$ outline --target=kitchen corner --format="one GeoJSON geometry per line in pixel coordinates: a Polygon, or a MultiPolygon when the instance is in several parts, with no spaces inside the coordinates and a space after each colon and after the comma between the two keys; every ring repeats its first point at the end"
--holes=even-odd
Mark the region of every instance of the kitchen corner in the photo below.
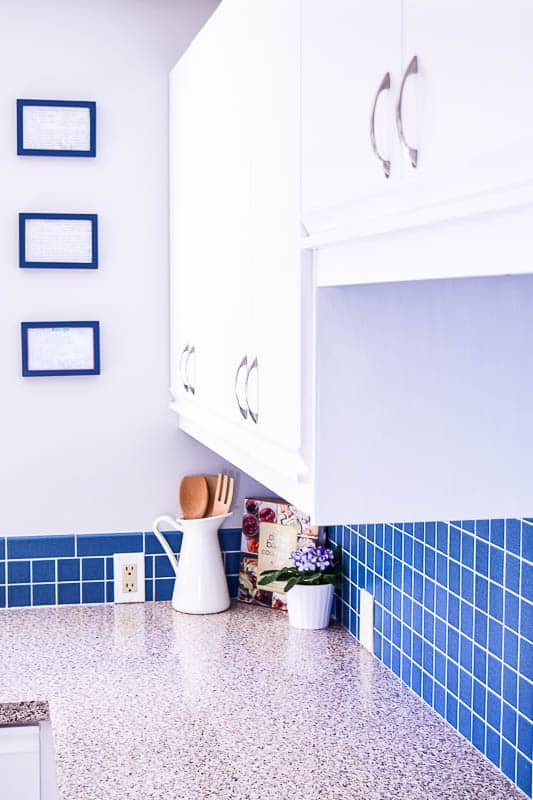
{"type": "Polygon", "coordinates": [[[192,616],[174,613],[169,603],[115,606],[94,606],[12,610],[2,620],[0,652],[9,655],[9,670],[2,670],[0,681],[0,717],[12,722],[13,701],[39,700],[35,705],[21,703],[15,722],[46,717],[48,702],[53,729],[60,800],[115,800],[209,798],[244,800],[257,797],[341,800],[355,796],[373,800],[408,797],[414,800],[477,800],[490,797],[495,800],[524,797],[500,773],[366,651],[342,627],[334,625],[320,633],[289,628],[286,614],[236,603],[224,615],[192,616]]]}

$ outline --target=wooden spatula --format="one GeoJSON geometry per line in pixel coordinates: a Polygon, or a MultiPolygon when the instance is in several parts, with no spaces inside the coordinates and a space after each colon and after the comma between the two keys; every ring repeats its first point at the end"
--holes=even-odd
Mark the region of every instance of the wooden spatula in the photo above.
{"type": "Polygon", "coordinates": [[[201,475],[195,476],[187,476],[182,479],[179,490],[179,500],[184,519],[198,519],[205,516],[209,499],[209,494],[207,482],[205,476],[201,475]]]}
{"type": "Polygon", "coordinates": [[[231,508],[234,490],[234,478],[220,473],[216,476],[206,476],[206,480],[209,488],[209,501],[206,516],[211,517],[227,513],[231,508]]]}

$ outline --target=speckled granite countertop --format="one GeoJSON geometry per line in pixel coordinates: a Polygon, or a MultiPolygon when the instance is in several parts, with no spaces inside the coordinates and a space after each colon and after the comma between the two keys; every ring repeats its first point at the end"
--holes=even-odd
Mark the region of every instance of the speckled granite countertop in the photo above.
{"type": "Polygon", "coordinates": [[[521,793],[338,626],[322,632],[307,632],[290,629],[284,614],[238,605],[227,614],[199,617],[176,614],[167,603],[133,605],[12,610],[0,615],[0,719],[30,721],[31,713],[47,718],[47,703],[24,704],[18,700],[48,701],[54,734],[60,800],[246,800],[260,797],[274,800],[449,800],[522,798],[521,793]]]}

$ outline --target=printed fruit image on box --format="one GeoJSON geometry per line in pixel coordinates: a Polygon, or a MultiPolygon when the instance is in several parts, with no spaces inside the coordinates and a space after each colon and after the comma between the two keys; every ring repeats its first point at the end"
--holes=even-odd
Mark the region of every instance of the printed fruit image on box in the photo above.
{"type": "Polygon", "coordinates": [[[269,607],[286,610],[286,600],[283,591],[284,583],[275,582],[265,586],[257,587],[257,581],[263,571],[278,569],[285,565],[291,566],[290,553],[297,548],[321,544],[324,537],[319,528],[311,526],[310,516],[280,500],[249,498],[244,500],[241,543],[241,556],[239,580],[239,600],[248,603],[255,603],[269,607]]]}

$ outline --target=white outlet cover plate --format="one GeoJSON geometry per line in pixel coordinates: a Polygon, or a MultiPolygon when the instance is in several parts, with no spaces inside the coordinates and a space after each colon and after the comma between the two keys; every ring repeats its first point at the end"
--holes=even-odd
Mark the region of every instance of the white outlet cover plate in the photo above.
{"type": "Polygon", "coordinates": [[[361,588],[360,593],[360,630],[359,641],[364,647],[372,653],[374,653],[374,599],[371,593],[361,588]]]}
{"type": "Polygon", "coordinates": [[[114,563],[114,603],[132,603],[145,601],[145,566],[144,553],[117,553],[113,555],[114,563]],[[122,587],[122,571],[124,564],[136,563],[137,569],[137,592],[133,593],[129,592],[123,592],[122,587]]]}

